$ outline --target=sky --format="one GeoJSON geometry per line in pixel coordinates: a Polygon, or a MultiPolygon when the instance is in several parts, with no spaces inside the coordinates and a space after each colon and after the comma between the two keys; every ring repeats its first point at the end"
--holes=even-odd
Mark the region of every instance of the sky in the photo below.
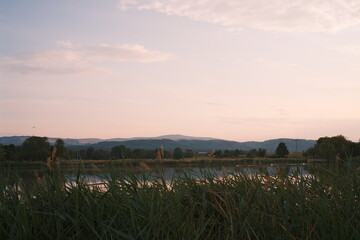
{"type": "Polygon", "coordinates": [[[289,138],[317,139],[324,136],[333,136],[341,134],[354,142],[360,140],[360,1],[354,0],[80,0],[43,1],[0,0],[0,136],[31,135],[67,138],[88,138],[153,137],[168,134],[178,134],[243,141],[289,138]]]}

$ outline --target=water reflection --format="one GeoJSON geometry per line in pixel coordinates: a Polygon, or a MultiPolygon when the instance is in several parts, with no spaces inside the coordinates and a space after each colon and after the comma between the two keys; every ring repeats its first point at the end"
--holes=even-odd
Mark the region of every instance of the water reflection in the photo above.
{"type": "Polygon", "coordinates": [[[308,176],[312,176],[310,168],[305,165],[272,165],[266,166],[245,166],[241,165],[231,166],[201,167],[165,167],[161,166],[150,168],[146,167],[134,168],[127,168],[121,167],[111,168],[103,168],[93,167],[81,170],[61,168],[54,168],[50,170],[45,168],[27,169],[21,169],[13,172],[17,174],[5,176],[7,171],[3,171],[4,177],[6,177],[8,184],[14,186],[21,186],[21,188],[32,188],[40,183],[51,180],[52,181],[61,182],[68,186],[80,180],[80,181],[89,185],[100,185],[109,181],[109,180],[130,177],[136,178],[138,182],[150,181],[165,180],[166,184],[171,184],[174,179],[185,177],[189,177],[199,179],[206,177],[220,179],[229,176],[239,174],[245,174],[251,176],[262,174],[279,177],[308,176]]]}
{"type": "MultiPolygon", "coordinates": [[[[170,183],[175,179],[183,177],[189,177],[199,179],[206,177],[218,178],[222,178],[233,175],[240,174],[254,175],[265,174],[273,176],[284,177],[288,176],[292,177],[301,175],[305,176],[309,176],[313,175],[309,171],[308,167],[303,165],[293,166],[280,165],[278,166],[256,166],[248,167],[242,166],[224,167],[208,168],[210,167],[203,168],[199,167],[173,168],[165,168],[153,169],[150,171],[135,171],[130,173],[130,175],[136,177],[139,182],[152,181],[161,179],[166,181],[166,183],[170,183]]],[[[75,172],[65,172],[64,175],[66,182],[75,182],[79,177],[90,184],[97,184],[112,179],[114,174],[114,170],[107,170],[109,171],[95,172],[88,172],[80,174],[75,172]]],[[[121,176],[125,177],[129,174],[128,170],[124,171],[124,169],[118,169],[114,176],[118,177],[121,176]]]]}

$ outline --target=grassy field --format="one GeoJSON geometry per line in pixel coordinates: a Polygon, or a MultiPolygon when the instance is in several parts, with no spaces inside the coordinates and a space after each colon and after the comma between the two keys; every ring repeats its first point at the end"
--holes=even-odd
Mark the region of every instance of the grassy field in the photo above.
{"type": "Polygon", "coordinates": [[[25,184],[17,175],[8,173],[1,176],[0,183],[0,239],[181,239],[360,239],[360,173],[357,169],[344,167],[335,171],[321,168],[313,168],[312,177],[299,175],[291,177],[284,175],[272,176],[265,172],[258,175],[249,175],[241,172],[222,179],[215,178],[210,172],[204,172],[196,179],[185,176],[173,179],[170,184],[163,179],[149,180],[145,175],[142,181],[130,173],[125,174],[113,173],[102,185],[89,185],[78,175],[76,181],[69,183],[54,171],[49,171],[42,177],[37,176],[37,183],[30,186],[25,184]]]}

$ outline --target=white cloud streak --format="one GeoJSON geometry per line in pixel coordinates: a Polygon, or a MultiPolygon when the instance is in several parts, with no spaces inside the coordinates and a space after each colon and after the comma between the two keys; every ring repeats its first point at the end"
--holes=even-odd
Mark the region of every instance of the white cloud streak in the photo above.
{"type": "Polygon", "coordinates": [[[131,45],[127,44],[121,45],[109,45],[105,44],[93,45],[83,45],[77,44],[67,41],[57,41],[56,45],[64,49],[60,50],[26,53],[3,57],[0,61],[0,72],[7,73],[27,74],[52,75],[77,74],[86,74],[103,73],[107,70],[96,67],[96,63],[109,62],[140,62],[147,63],[152,62],[165,61],[169,59],[171,55],[149,50],[141,45],[131,45]]]}
{"type": "Polygon", "coordinates": [[[56,41],[56,45],[62,47],[64,47],[68,49],[73,49],[75,47],[74,43],[73,43],[70,41],[58,40],[60,41],[56,41]]]}
{"type": "Polygon", "coordinates": [[[78,74],[89,72],[94,72],[96,69],[89,66],[82,62],[78,54],[74,52],[61,50],[62,51],[47,51],[21,54],[5,57],[0,60],[0,72],[24,74],[24,75],[33,74],[55,75],[78,74]]]}
{"type": "Polygon", "coordinates": [[[168,60],[171,56],[171,54],[164,54],[159,52],[147,50],[144,46],[140,45],[131,45],[127,44],[114,46],[112,45],[102,44],[100,45],[93,45],[81,46],[80,49],[85,56],[90,59],[100,61],[107,61],[111,60],[116,61],[139,62],[153,62],[164,61],[168,60]]]}
{"type": "Polygon", "coordinates": [[[225,26],[229,29],[240,29],[247,27],[269,31],[296,32],[329,32],[333,33],[360,24],[360,1],[356,0],[255,0],[170,0],[140,0],[138,1],[132,1],[126,4],[123,2],[122,9],[125,10],[132,6],[140,10],[154,10],[169,15],[175,15],[189,18],[194,20],[220,24],[225,26]]]}
{"type": "Polygon", "coordinates": [[[118,4],[118,8],[119,8],[123,11],[127,11],[129,9],[129,5],[130,6],[137,3],[137,1],[135,0],[120,0],[120,2],[118,4]]]}

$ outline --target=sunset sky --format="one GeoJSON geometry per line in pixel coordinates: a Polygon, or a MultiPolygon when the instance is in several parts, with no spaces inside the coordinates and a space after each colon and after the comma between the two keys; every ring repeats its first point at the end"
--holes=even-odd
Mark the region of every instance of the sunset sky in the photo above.
{"type": "Polygon", "coordinates": [[[75,0],[43,1],[0,0],[0,136],[29,135],[68,138],[80,138],[151,137],[168,134],[179,134],[241,141],[280,138],[284,137],[314,139],[325,136],[343,135],[356,142],[360,139],[360,0],[125,0],[75,0]]]}

